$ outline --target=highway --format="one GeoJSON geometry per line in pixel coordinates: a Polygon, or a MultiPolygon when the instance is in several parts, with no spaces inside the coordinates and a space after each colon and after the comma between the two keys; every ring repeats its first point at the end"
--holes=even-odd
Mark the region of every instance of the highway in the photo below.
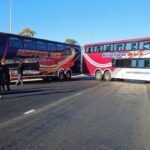
{"type": "Polygon", "coordinates": [[[0,99],[0,150],[150,150],[150,144],[150,83],[125,82],[113,81],[110,82],[96,81],[91,78],[85,77],[80,77],[70,80],[72,81],[51,81],[47,82],[41,81],[25,82],[23,86],[17,86],[11,85],[12,91],[3,93],[3,99],[0,99]]]}

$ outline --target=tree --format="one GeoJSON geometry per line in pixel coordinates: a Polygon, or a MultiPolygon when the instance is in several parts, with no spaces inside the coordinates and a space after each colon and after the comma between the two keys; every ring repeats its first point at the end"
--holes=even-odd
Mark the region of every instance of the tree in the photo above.
{"type": "Polygon", "coordinates": [[[66,38],[65,43],[72,44],[77,44],[78,42],[76,40],[72,39],[67,39],[66,38]]]}
{"type": "Polygon", "coordinates": [[[30,37],[34,37],[36,33],[36,32],[27,27],[28,28],[24,28],[21,32],[17,33],[22,36],[30,37]]]}

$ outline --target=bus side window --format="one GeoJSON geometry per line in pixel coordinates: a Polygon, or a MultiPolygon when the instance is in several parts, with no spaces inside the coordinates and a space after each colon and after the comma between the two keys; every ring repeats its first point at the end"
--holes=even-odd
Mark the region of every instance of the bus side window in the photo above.
{"type": "Polygon", "coordinates": [[[141,41],[139,43],[139,49],[142,50],[143,50],[143,47],[144,43],[145,42],[141,41]]]}
{"type": "Polygon", "coordinates": [[[144,60],[138,60],[138,68],[144,68],[144,60]]]}
{"type": "Polygon", "coordinates": [[[53,52],[56,51],[57,48],[55,43],[48,43],[48,50],[49,52],[53,52]]]}
{"type": "Polygon", "coordinates": [[[47,43],[42,41],[36,41],[36,49],[41,50],[47,50],[47,43]]]}
{"type": "Polygon", "coordinates": [[[137,60],[131,60],[131,67],[136,68],[137,66],[137,60]]]}
{"type": "Polygon", "coordinates": [[[91,47],[86,47],[85,51],[86,53],[90,53],[90,51],[91,47]]]}
{"type": "Polygon", "coordinates": [[[150,41],[144,41],[143,49],[146,50],[150,49],[150,41]]]}
{"type": "Polygon", "coordinates": [[[138,42],[133,42],[131,48],[131,50],[138,50],[138,42]]]}
{"type": "Polygon", "coordinates": [[[18,38],[12,37],[10,37],[9,40],[9,47],[14,48],[22,48],[22,40],[18,38]]]}
{"type": "Polygon", "coordinates": [[[94,52],[98,52],[96,53],[102,52],[102,46],[94,46],[94,52]]]}
{"type": "Polygon", "coordinates": [[[116,65],[116,59],[113,59],[112,62],[112,66],[115,67],[116,65]]]}
{"type": "Polygon", "coordinates": [[[35,49],[35,41],[28,39],[24,39],[23,42],[24,48],[27,49],[35,49]]]}
{"type": "Polygon", "coordinates": [[[126,43],[125,46],[125,50],[130,51],[131,49],[131,43],[126,43]]]}
{"type": "Polygon", "coordinates": [[[62,57],[63,56],[67,55],[71,55],[71,50],[67,48],[68,49],[63,49],[61,52],[62,57]]]}
{"type": "Polygon", "coordinates": [[[96,53],[97,51],[97,46],[93,46],[93,52],[96,53]]]}
{"type": "Polygon", "coordinates": [[[61,52],[61,51],[65,50],[65,45],[63,44],[57,44],[57,52],[61,52]]]}
{"type": "Polygon", "coordinates": [[[106,52],[111,52],[112,50],[113,45],[104,45],[104,47],[103,51],[106,52]]]}
{"type": "Polygon", "coordinates": [[[90,53],[93,53],[94,51],[94,47],[92,45],[90,48],[90,53]]]}
{"type": "Polygon", "coordinates": [[[121,44],[114,44],[114,51],[120,51],[124,50],[124,43],[119,43],[121,44]]]}
{"type": "Polygon", "coordinates": [[[145,67],[146,68],[150,68],[150,60],[146,59],[148,60],[145,60],[144,68],[145,67]]]}

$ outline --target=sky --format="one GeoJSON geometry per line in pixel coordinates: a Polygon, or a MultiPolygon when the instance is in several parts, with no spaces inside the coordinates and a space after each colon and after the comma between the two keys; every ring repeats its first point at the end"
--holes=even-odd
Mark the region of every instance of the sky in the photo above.
{"type": "MultiPolygon", "coordinates": [[[[12,0],[12,33],[16,34],[24,28],[28,27],[35,31],[36,33],[35,37],[54,41],[58,41],[63,42],[69,38],[74,39],[81,45],[91,43],[118,40],[135,38],[146,37],[150,37],[150,1],[148,0],[12,0]]],[[[10,21],[10,0],[0,0],[0,32],[10,32],[10,27],[9,29],[10,21]]]]}

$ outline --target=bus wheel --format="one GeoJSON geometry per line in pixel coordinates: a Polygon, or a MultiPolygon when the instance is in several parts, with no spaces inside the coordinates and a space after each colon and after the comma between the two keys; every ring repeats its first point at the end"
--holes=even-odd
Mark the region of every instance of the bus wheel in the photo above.
{"type": "Polygon", "coordinates": [[[100,80],[98,81],[102,80],[102,73],[99,69],[97,72],[96,70],[95,76],[96,80],[100,80]]]}
{"type": "Polygon", "coordinates": [[[106,71],[104,74],[104,80],[106,81],[110,81],[111,79],[111,72],[110,71],[106,71]]]}
{"type": "Polygon", "coordinates": [[[65,76],[63,71],[60,71],[59,74],[59,80],[64,80],[65,76]]]}
{"type": "Polygon", "coordinates": [[[65,75],[65,78],[68,80],[72,79],[71,78],[71,71],[67,71],[65,75]]]}

